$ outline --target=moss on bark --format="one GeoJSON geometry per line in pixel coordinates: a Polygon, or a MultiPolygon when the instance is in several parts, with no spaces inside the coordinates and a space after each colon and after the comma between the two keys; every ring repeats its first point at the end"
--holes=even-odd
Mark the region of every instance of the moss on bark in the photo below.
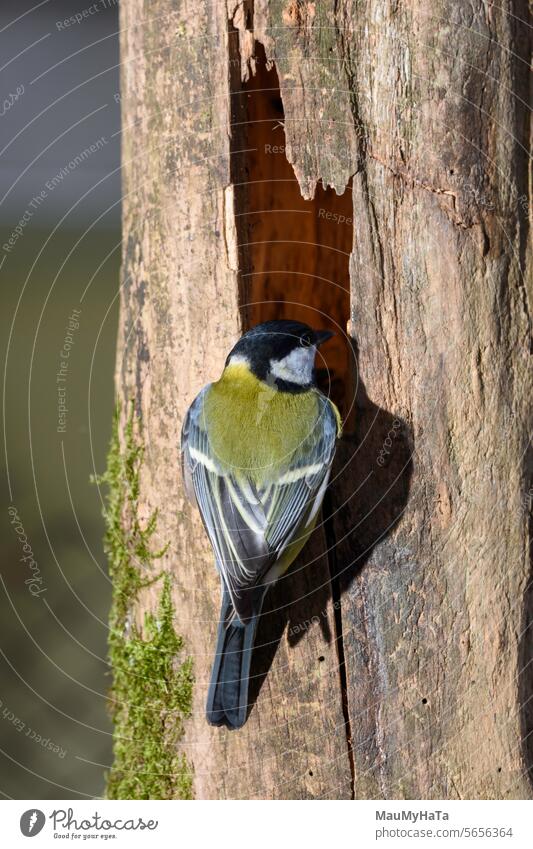
{"type": "Polygon", "coordinates": [[[183,722],[191,713],[193,677],[191,659],[183,659],[183,640],[175,631],[170,575],[161,573],[151,574],[154,561],[162,557],[167,549],[153,551],[150,544],[157,526],[157,511],[143,524],[138,517],[139,476],[144,450],[135,425],[133,405],[125,427],[121,447],[118,410],[115,416],[106,472],[97,481],[107,486],[105,545],[113,587],[113,594],[110,614],[109,655],[113,676],[111,709],[114,723],[114,762],[107,779],[107,797],[114,799],[192,799],[192,769],[178,749],[183,732],[183,722]],[[157,612],[145,614],[143,628],[133,622],[132,609],[141,588],[162,579],[163,585],[157,612]]]}

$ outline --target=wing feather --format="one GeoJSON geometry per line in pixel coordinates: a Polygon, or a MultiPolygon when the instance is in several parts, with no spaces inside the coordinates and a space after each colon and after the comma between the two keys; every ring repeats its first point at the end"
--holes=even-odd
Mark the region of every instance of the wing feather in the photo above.
{"type": "Polygon", "coordinates": [[[210,447],[203,414],[203,404],[208,387],[206,387],[193,403],[185,419],[182,431],[182,465],[187,494],[198,506],[215,554],[218,569],[221,573],[237,614],[243,623],[252,616],[265,590],[261,582],[273,564],[280,558],[299,530],[308,527],[317,514],[326,488],[334,453],[337,430],[337,420],[332,406],[326,397],[317,392],[319,413],[314,427],[309,435],[293,453],[278,481],[269,483],[261,490],[251,478],[241,471],[236,472],[223,466],[210,447]]]}

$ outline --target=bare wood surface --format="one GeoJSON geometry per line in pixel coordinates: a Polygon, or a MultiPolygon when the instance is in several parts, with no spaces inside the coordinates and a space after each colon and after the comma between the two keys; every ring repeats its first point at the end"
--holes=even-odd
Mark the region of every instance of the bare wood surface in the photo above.
{"type": "MultiPolygon", "coordinates": [[[[127,0],[121,4],[124,188],[124,258],[117,380],[119,398],[134,398],[148,448],[142,478],[142,504],[146,515],[159,508],[158,539],[172,542],[164,565],[175,575],[176,624],[195,662],[194,710],[183,748],[193,767],[198,798],[376,798],[532,798],[527,774],[531,659],[527,509],[532,470],[527,451],[531,421],[531,262],[527,250],[527,3],[465,5],[457,0],[391,3],[380,0],[268,1],[189,4],[127,0]],[[251,262],[239,217],[250,200],[240,189],[239,143],[244,140],[231,90],[240,91],[256,67],[260,43],[278,72],[288,152],[303,198],[312,198],[320,181],[341,194],[352,177],[354,218],[349,331],[357,351],[355,435],[341,446],[327,516],[301,563],[315,560],[273,592],[260,632],[256,666],[258,698],[245,730],[233,734],[206,726],[203,712],[218,612],[218,582],[199,519],[185,503],[179,473],[179,433],[184,412],[199,388],[220,373],[225,354],[240,331],[239,305],[251,294],[237,272],[251,262]]],[[[145,590],[135,617],[156,606],[157,589],[145,590]]]]}

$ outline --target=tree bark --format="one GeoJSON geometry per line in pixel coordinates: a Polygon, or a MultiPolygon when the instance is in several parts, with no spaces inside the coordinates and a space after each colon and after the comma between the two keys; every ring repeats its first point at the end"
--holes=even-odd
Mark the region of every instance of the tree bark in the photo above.
{"type": "MultiPolygon", "coordinates": [[[[156,546],[171,543],[161,566],[172,574],[177,628],[195,665],[193,711],[182,742],[199,798],[532,798],[528,774],[533,686],[528,509],[531,505],[531,257],[528,253],[528,5],[521,0],[500,4],[439,0],[429,5],[418,0],[235,0],[195,4],[170,0],[122,0],[121,9],[123,148],[123,259],[117,373],[118,399],[134,401],[146,448],[140,478],[141,517],[157,512],[156,546]],[[355,360],[349,370],[338,347],[332,366],[355,422],[340,445],[324,520],[282,588],[273,591],[259,633],[253,710],[242,732],[208,727],[204,707],[218,616],[218,579],[199,517],[185,500],[179,469],[179,436],[184,413],[201,387],[219,376],[227,353],[246,323],[264,316],[250,301],[270,300],[268,316],[285,314],[268,295],[275,276],[260,274],[269,261],[265,251],[283,198],[274,185],[260,237],[251,235],[250,212],[260,167],[247,149],[259,75],[277,73],[282,103],[281,136],[301,194],[310,204],[315,246],[311,254],[292,214],[295,242],[278,260],[295,272],[317,268],[325,249],[316,204],[342,194],[354,221],[350,263],[336,229],[324,265],[350,288],[345,320],[355,360]]],[[[314,286],[313,309],[342,315],[343,297],[314,286]]],[[[144,611],[158,609],[157,584],[142,589],[131,615],[141,627],[144,611]]],[[[287,288],[307,304],[303,283],[287,288]]]]}

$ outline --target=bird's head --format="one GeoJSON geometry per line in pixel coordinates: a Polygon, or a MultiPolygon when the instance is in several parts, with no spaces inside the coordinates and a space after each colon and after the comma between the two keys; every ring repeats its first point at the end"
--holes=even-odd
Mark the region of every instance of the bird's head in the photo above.
{"type": "Polygon", "coordinates": [[[314,365],[317,348],[334,335],[329,330],[314,330],[304,323],[288,320],[273,320],[257,325],[249,331],[239,340],[230,353],[226,361],[226,366],[241,364],[246,365],[257,378],[286,391],[297,392],[305,391],[315,384],[314,365]]]}

